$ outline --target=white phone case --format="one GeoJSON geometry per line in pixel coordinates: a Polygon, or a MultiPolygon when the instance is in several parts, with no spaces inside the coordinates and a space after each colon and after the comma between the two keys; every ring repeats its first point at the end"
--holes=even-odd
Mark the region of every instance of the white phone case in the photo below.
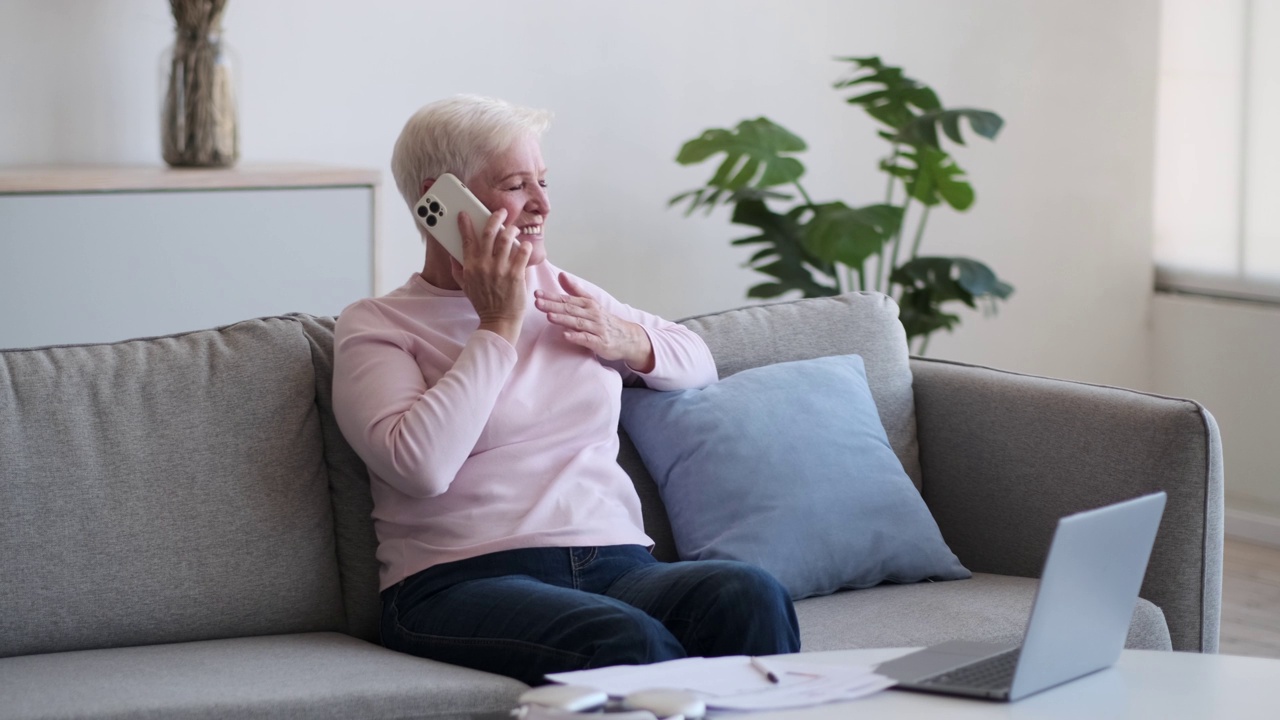
{"type": "Polygon", "coordinates": [[[424,228],[459,262],[463,262],[463,241],[458,225],[458,215],[465,212],[470,218],[475,231],[478,235],[492,214],[456,176],[446,173],[438,178],[416,204],[415,215],[424,228]]]}

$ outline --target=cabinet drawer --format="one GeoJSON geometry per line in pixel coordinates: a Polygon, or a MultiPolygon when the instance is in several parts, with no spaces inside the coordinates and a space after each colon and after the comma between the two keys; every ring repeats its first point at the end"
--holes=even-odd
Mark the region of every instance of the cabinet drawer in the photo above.
{"type": "Polygon", "coordinates": [[[296,312],[335,316],[348,304],[373,293],[374,187],[275,188],[271,189],[26,194],[0,195],[0,347],[28,347],[49,344],[104,342],[205,328],[260,316],[296,312]]]}

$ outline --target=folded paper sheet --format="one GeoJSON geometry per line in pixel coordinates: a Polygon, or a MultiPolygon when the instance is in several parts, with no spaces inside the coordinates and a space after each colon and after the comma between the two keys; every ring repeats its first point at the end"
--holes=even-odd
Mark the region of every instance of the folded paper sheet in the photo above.
{"type": "Polygon", "coordinates": [[[893,681],[876,674],[868,666],[842,666],[775,659],[767,660],[781,681],[775,685],[753,666],[747,655],[713,658],[689,658],[648,665],[626,665],[547,675],[547,679],[554,682],[594,687],[614,697],[621,697],[639,690],[658,688],[688,690],[701,695],[709,708],[721,710],[769,710],[811,706],[860,698],[891,686],[893,681]]]}

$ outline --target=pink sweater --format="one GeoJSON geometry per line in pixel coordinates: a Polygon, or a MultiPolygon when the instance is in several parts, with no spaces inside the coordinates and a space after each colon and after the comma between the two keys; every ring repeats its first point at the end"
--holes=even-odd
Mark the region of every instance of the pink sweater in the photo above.
{"type": "Polygon", "coordinates": [[[403,286],[382,297],[360,300],[345,309],[338,320],[335,339],[334,410],[341,431],[369,468],[382,590],[430,566],[503,550],[551,546],[653,545],[643,530],[640,503],[630,479],[617,463],[621,387],[625,379],[641,378],[648,387],[664,390],[703,387],[717,380],[714,362],[704,342],[688,329],[620,303],[594,285],[583,283],[606,309],[647,329],[657,359],[653,373],[639,374],[620,363],[603,363],[590,351],[569,343],[532,303],[533,289],[559,294],[558,269],[545,262],[528,270],[529,304],[516,348],[495,333],[477,330],[478,318],[464,293],[434,287],[416,273],[403,286]]]}

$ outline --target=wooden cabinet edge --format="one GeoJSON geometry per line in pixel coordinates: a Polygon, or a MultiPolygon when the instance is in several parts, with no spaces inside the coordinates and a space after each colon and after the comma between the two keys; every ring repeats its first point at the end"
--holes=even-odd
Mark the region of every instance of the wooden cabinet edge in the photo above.
{"type": "Polygon", "coordinates": [[[0,167],[0,194],[88,193],[239,189],[299,188],[348,186],[371,186],[376,189],[381,183],[381,171],[369,169],[307,164],[247,164],[228,168],[203,168],[179,169],[156,166],[90,166],[66,167],[52,166],[0,167]]]}

